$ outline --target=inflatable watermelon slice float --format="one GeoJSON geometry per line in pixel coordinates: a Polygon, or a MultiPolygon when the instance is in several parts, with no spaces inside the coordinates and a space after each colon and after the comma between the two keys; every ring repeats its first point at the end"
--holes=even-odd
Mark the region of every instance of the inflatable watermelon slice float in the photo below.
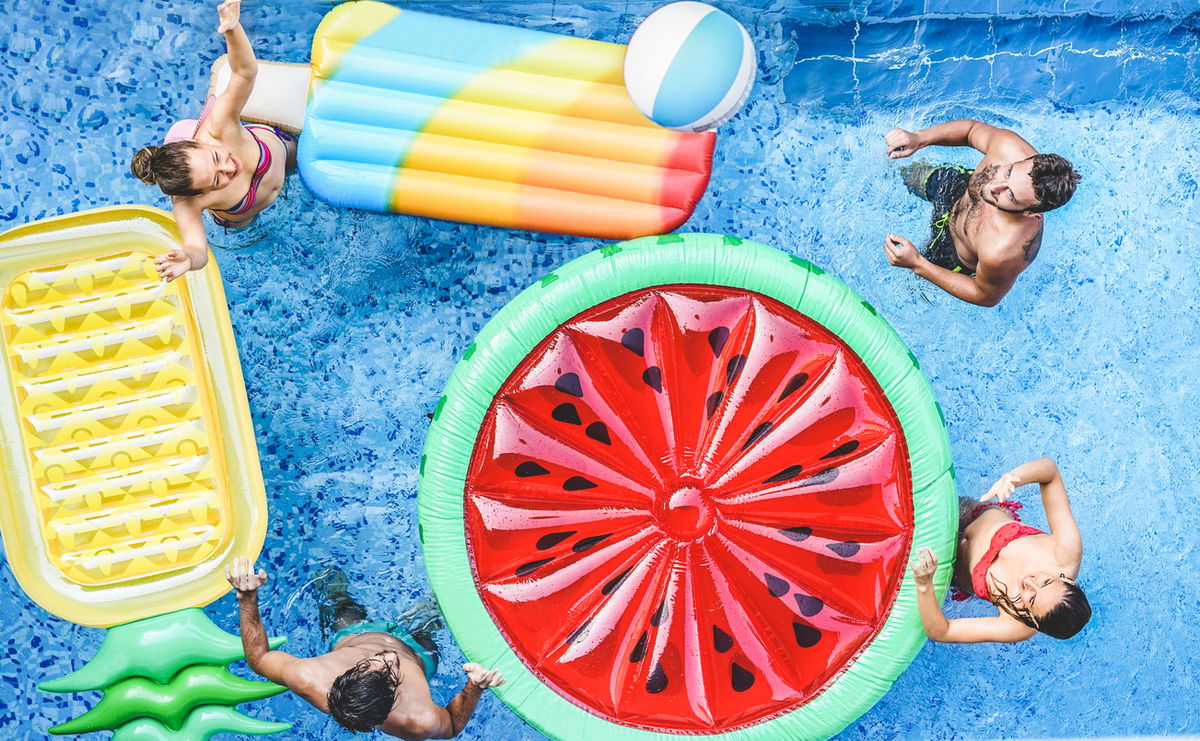
{"type": "Polygon", "coordinates": [[[555,738],[650,738],[677,734],[734,735],[738,738],[821,737],[837,732],[877,700],[924,641],[905,564],[916,546],[931,545],[947,565],[952,559],[956,508],[952,473],[941,414],[914,359],[874,310],[817,268],[765,246],[707,234],[638,239],[578,259],[520,296],[489,324],[456,370],[430,431],[422,466],[421,523],[431,578],[452,630],[470,659],[501,667],[510,678],[500,697],[540,730],[555,738]]]}

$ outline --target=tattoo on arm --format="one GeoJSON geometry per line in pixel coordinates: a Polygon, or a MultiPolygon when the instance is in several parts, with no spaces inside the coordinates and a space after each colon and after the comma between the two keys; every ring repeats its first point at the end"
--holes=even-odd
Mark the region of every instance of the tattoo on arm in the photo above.
{"type": "Polygon", "coordinates": [[[1032,262],[1040,249],[1041,241],[1041,233],[1040,231],[1027,241],[1023,247],[1023,254],[1026,262],[1032,262]]]}

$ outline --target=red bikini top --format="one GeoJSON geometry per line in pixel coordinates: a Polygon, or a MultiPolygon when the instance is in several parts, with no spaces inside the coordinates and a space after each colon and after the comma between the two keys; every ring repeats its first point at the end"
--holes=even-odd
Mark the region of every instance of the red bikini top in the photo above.
{"type": "Polygon", "coordinates": [[[1046,534],[1036,528],[1016,522],[1009,522],[997,529],[992,537],[988,550],[972,570],[971,575],[972,589],[978,597],[991,601],[987,587],[987,573],[1003,548],[1013,541],[1026,536],[1046,534]]]}

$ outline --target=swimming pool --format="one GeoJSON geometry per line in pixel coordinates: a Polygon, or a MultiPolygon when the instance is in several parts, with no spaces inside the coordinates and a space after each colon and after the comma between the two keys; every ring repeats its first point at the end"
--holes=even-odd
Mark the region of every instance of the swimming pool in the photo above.
{"type": "MultiPolygon", "coordinates": [[[[1197,536],[1197,360],[1191,311],[1200,287],[1192,239],[1200,222],[1195,162],[1200,160],[1200,18],[1186,2],[847,1],[816,5],[788,0],[774,3],[719,3],[744,22],[758,44],[762,70],[749,106],[721,132],[711,188],[686,228],[748,237],[809,258],[844,280],[884,313],[921,361],[945,411],[962,493],[977,495],[1004,469],[1045,452],[1056,458],[1064,471],[1087,548],[1081,578],[1096,611],[1091,626],[1069,643],[1042,638],[1015,646],[927,646],[886,697],[842,734],[843,738],[992,738],[1200,733],[1192,706],[1200,673],[1200,640],[1190,628],[1200,610],[1197,536]],[[913,129],[964,114],[1011,126],[1044,151],[1058,151],[1074,161],[1085,179],[1073,203],[1049,217],[1043,253],[998,309],[974,309],[886,265],[881,250],[884,231],[924,238],[928,208],[908,196],[882,151],[882,135],[895,124],[913,129]]],[[[316,607],[307,580],[323,566],[340,564],[373,614],[385,616],[427,592],[414,518],[417,466],[428,417],[455,362],[482,324],[523,287],[599,242],[340,210],[315,201],[294,178],[279,204],[245,234],[209,229],[225,279],[248,388],[272,515],[262,561],[273,577],[263,596],[263,620],[299,654],[317,650],[316,607]]],[[[128,155],[199,106],[210,61],[221,49],[208,3],[0,0],[0,230],[44,216],[117,203],[166,201],[128,175],[128,155]]],[[[0,569],[0,737],[28,739],[90,707],[96,696],[40,694],[33,682],[67,673],[93,654],[102,633],[54,619],[28,601],[7,568],[0,569]]],[[[655,3],[438,3],[440,12],[622,41],[655,3]]],[[[261,59],[304,61],[313,29],[330,4],[313,2],[247,4],[242,16],[261,59]]],[[[288,694],[248,708],[255,717],[296,720],[291,739],[343,738],[332,722],[288,694]]],[[[482,702],[463,739],[536,739],[540,736],[490,696],[482,702]]],[[[448,647],[435,687],[447,700],[461,684],[456,649],[448,647]]],[[[207,610],[219,626],[236,630],[234,599],[225,597],[207,610]]],[[[941,150],[950,162],[974,164],[967,151],[941,150]]],[[[948,607],[952,615],[983,613],[982,604],[948,607]]]]}

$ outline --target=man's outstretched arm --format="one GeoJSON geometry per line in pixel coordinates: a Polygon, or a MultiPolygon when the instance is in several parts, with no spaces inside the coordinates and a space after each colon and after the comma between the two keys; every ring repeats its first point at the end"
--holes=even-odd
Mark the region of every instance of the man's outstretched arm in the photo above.
{"type": "Polygon", "coordinates": [[[922,255],[909,240],[889,233],[885,239],[885,255],[891,265],[909,269],[917,275],[927,280],[958,299],[983,307],[995,307],[1011,288],[1020,271],[1010,272],[994,269],[981,262],[975,277],[946,269],[934,264],[922,255]]]}
{"type": "Polygon", "coordinates": [[[970,146],[986,155],[1001,147],[1010,147],[1009,159],[1017,160],[1036,154],[1036,150],[1028,142],[1011,130],[999,128],[973,119],[959,119],[912,132],[897,128],[885,135],[887,156],[892,159],[907,157],[924,147],[933,145],[946,146],[970,146]]]}
{"type": "Polygon", "coordinates": [[[426,709],[413,712],[398,720],[390,720],[379,728],[386,733],[410,741],[424,741],[428,739],[446,739],[454,737],[461,733],[473,713],[484,690],[501,685],[506,681],[497,669],[488,670],[476,663],[463,664],[463,669],[468,675],[468,681],[461,691],[443,708],[430,701],[426,709]]]}
{"type": "Polygon", "coordinates": [[[286,681],[285,674],[290,666],[297,662],[298,658],[284,652],[270,649],[268,637],[259,612],[257,590],[269,579],[264,569],[257,572],[249,558],[238,556],[226,569],[226,577],[237,592],[240,634],[247,663],[251,669],[264,678],[293,689],[286,681]]]}

